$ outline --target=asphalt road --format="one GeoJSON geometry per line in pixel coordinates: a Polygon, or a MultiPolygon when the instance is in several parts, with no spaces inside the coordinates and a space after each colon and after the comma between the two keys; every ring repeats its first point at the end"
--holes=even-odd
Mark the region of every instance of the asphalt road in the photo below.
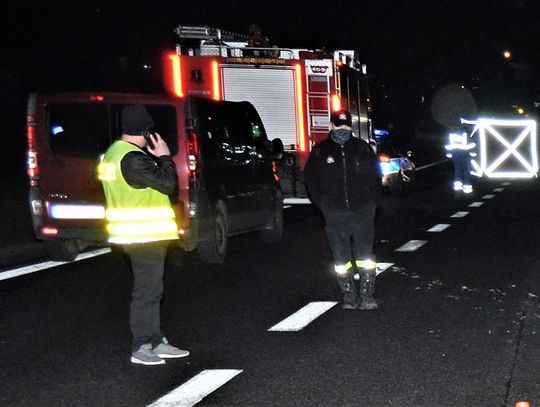
{"type": "MultiPolygon", "coordinates": [[[[129,330],[127,325],[131,278],[123,253],[116,252],[0,281],[0,406],[148,406],[203,372],[230,375],[216,390],[207,392],[198,405],[233,406],[514,406],[517,400],[528,400],[532,406],[540,404],[540,357],[539,263],[537,254],[539,221],[537,208],[540,186],[537,180],[481,181],[472,196],[458,197],[448,190],[448,166],[440,165],[420,177],[417,191],[405,197],[385,196],[377,219],[376,260],[394,264],[377,277],[376,296],[384,302],[377,311],[345,311],[334,305],[299,332],[275,332],[268,329],[310,303],[341,300],[331,270],[331,259],[320,216],[310,205],[287,208],[285,234],[281,243],[265,245],[254,234],[232,239],[228,263],[218,266],[199,263],[195,255],[172,249],[168,261],[162,317],[164,329],[171,342],[192,352],[187,359],[170,361],[164,366],[146,367],[129,363],[129,330]],[[412,240],[426,242],[415,251],[396,251],[412,240]],[[451,225],[439,232],[429,232],[434,225],[451,225]]],[[[184,403],[156,405],[194,405],[184,393],[184,403]]]]}

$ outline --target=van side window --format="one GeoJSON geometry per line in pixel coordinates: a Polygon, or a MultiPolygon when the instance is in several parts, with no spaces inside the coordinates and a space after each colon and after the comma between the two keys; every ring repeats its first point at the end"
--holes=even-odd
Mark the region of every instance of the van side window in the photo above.
{"type": "Polygon", "coordinates": [[[226,155],[231,152],[231,136],[229,130],[225,125],[225,120],[223,108],[222,104],[211,104],[203,101],[199,103],[199,119],[202,133],[201,140],[206,158],[219,157],[226,155]]]}
{"type": "Polygon", "coordinates": [[[217,145],[228,142],[229,136],[227,129],[224,127],[222,118],[218,111],[213,113],[206,114],[203,120],[204,122],[204,127],[206,132],[205,137],[207,139],[213,144],[217,145]]]}
{"type": "Polygon", "coordinates": [[[47,120],[48,132],[46,141],[48,146],[54,154],[61,156],[84,158],[94,158],[104,151],[111,142],[112,137],[110,132],[109,123],[109,111],[107,105],[89,104],[62,104],[50,104],[47,109],[47,120]]]}
{"type": "Polygon", "coordinates": [[[232,144],[239,146],[253,145],[253,139],[251,135],[251,128],[249,127],[249,123],[246,119],[245,112],[240,108],[239,104],[226,104],[225,113],[225,125],[230,135],[232,144]]]}
{"type": "Polygon", "coordinates": [[[252,138],[256,140],[261,139],[262,135],[261,130],[259,123],[253,122],[254,121],[250,122],[251,126],[251,128],[252,138]]]}
{"type": "Polygon", "coordinates": [[[264,127],[258,114],[254,108],[248,105],[242,107],[242,111],[246,118],[245,120],[250,124],[250,138],[257,144],[261,144],[267,141],[267,136],[264,127]]]}

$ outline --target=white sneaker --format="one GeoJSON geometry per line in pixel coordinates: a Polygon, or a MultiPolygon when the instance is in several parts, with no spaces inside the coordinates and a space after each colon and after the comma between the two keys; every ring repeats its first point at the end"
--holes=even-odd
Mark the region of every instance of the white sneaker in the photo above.
{"type": "Polygon", "coordinates": [[[163,358],[180,358],[188,356],[190,352],[186,350],[182,350],[169,344],[166,338],[164,336],[163,341],[152,350],[158,357],[163,358]]]}
{"type": "Polygon", "coordinates": [[[151,344],[143,344],[137,351],[133,352],[131,358],[131,362],[136,364],[151,365],[156,365],[165,364],[166,362],[151,349],[151,344]]]}

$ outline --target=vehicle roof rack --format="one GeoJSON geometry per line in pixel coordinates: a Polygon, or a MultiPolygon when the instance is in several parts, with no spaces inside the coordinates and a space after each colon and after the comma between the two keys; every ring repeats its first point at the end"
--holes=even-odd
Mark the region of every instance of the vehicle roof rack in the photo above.
{"type": "Polygon", "coordinates": [[[192,39],[203,40],[232,41],[236,42],[243,41],[247,41],[248,35],[235,33],[208,26],[194,26],[178,25],[174,30],[175,34],[182,40],[192,39]]]}

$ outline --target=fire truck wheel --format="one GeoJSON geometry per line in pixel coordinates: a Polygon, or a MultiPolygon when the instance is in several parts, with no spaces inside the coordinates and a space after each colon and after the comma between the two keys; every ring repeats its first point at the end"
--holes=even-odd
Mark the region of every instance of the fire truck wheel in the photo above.
{"type": "Polygon", "coordinates": [[[282,194],[278,191],[274,200],[274,212],[273,217],[270,228],[260,230],[261,238],[264,242],[270,243],[279,241],[282,237],[283,231],[283,199],[282,194]]]}
{"type": "Polygon", "coordinates": [[[44,240],[45,247],[49,255],[51,260],[56,261],[72,261],[76,258],[79,253],[79,249],[76,240],[44,240]]]}
{"type": "Polygon", "coordinates": [[[204,238],[198,245],[198,253],[201,260],[206,263],[223,263],[226,257],[228,242],[228,224],[226,212],[224,205],[220,201],[215,209],[213,217],[205,234],[204,238]]]}

